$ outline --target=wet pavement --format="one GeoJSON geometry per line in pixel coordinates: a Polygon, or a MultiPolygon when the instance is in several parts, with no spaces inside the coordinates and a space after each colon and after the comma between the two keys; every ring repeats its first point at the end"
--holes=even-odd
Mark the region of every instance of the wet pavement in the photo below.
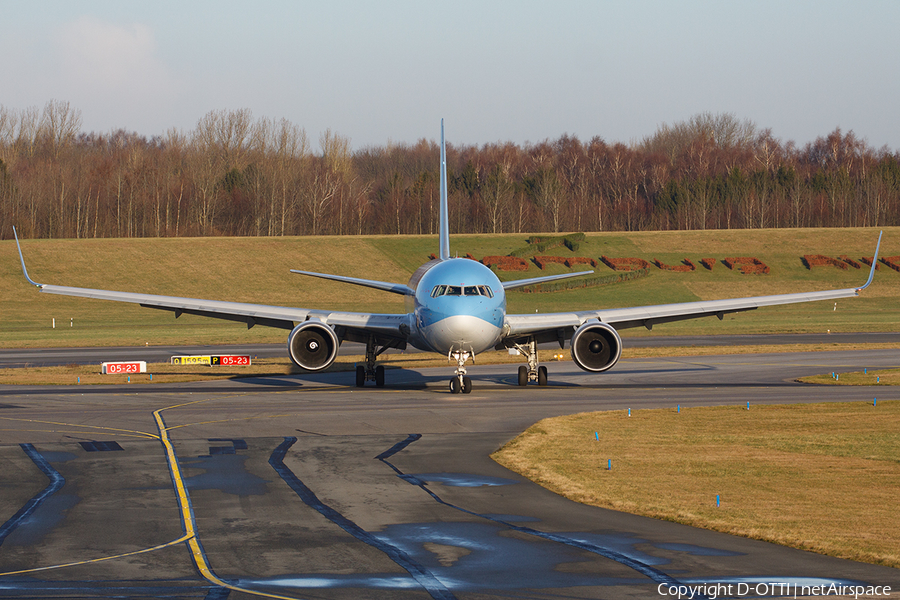
{"type": "MultiPolygon", "coordinates": [[[[260,382],[160,386],[149,389],[120,386],[101,394],[85,388],[3,390],[5,407],[0,413],[0,597],[21,598],[278,598],[654,598],[685,586],[708,596],[715,585],[730,586],[734,597],[776,596],[817,585],[890,585],[900,590],[899,570],[830,558],[756,541],[572,503],[491,462],[488,454],[539,418],[585,410],[701,404],[799,402],[862,399],[872,393],[868,388],[822,388],[791,383],[793,377],[834,367],[845,370],[898,364],[900,351],[856,352],[623,361],[616,372],[603,377],[584,374],[568,364],[551,364],[551,387],[517,388],[510,366],[472,368],[476,391],[466,396],[447,394],[445,370],[389,372],[389,388],[348,388],[334,375],[260,382]]],[[[896,388],[878,388],[879,399],[898,399],[896,388]]]]}

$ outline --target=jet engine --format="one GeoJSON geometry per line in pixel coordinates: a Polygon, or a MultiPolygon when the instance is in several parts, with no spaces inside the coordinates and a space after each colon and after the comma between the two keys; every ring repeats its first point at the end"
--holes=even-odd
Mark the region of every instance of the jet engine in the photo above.
{"type": "Polygon", "coordinates": [[[620,357],[621,353],[622,343],[620,336],[613,327],[605,323],[597,321],[583,324],[574,333],[571,342],[571,351],[574,362],[583,370],[593,372],[602,372],[614,366],[620,357]]]}
{"type": "Polygon", "coordinates": [[[337,336],[332,328],[318,321],[307,321],[295,327],[291,332],[288,339],[288,350],[291,360],[300,367],[309,371],[320,371],[331,365],[336,358],[339,345],[337,336]]]}

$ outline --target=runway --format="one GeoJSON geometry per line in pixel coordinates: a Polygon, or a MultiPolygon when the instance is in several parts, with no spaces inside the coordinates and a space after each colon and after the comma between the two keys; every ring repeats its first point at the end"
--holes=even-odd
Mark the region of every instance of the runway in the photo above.
{"type": "MultiPolygon", "coordinates": [[[[471,395],[451,395],[446,388],[450,369],[388,370],[386,388],[353,388],[346,373],[165,385],[0,388],[0,597],[31,598],[509,598],[643,598],[679,585],[789,583],[814,585],[833,582],[900,587],[899,570],[829,558],[765,543],[571,503],[496,465],[487,455],[540,418],[590,410],[711,405],[873,400],[874,388],[822,387],[793,383],[796,376],[900,365],[900,350],[871,351],[622,360],[609,374],[584,374],[571,363],[548,363],[551,386],[518,388],[512,366],[470,366],[475,388],[471,395]]],[[[878,400],[900,399],[900,389],[878,387],[878,400]]]]}
{"type": "MultiPolygon", "coordinates": [[[[287,344],[258,344],[166,346],[42,348],[38,349],[22,348],[0,349],[0,368],[99,364],[104,361],[135,360],[157,363],[169,362],[171,356],[198,354],[248,355],[261,358],[287,358],[287,344]]],[[[863,333],[718,335],[710,336],[633,336],[624,338],[624,347],[629,348],[712,346],[785,345],[794,344],[854,344],[879,343],[900,345],[900,332],[863,333]]],[[[345,341],[341,346],[340,353],[346,355],[364,355],[366,345],[345,341]]],[[[410,346],[405,352],[420,352],[410,346]]],[[[554,343],[541,347],[554,348],[558,346],[554,343]]],[[[386,353],[393,353],[398,351],[390,348],[386,353]]]]}

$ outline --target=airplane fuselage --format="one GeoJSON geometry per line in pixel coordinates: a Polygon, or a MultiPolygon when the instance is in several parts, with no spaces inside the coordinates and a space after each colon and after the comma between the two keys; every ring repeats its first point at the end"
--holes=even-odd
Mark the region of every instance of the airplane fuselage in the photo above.
{"type": "Polygon", "coordinates": [[[413,325],[409,343],[420,350],[437,352],[445,355],[455,352],[467,352],[473,355],[495,347],[501,339],[506,311],[505,292],[497,276],[487,267],[473,260],[456,258],[443,261],[434,261],[422,266],[413,276],[408,285],[416,291],[408,307],[413,319],[413,325]]]}

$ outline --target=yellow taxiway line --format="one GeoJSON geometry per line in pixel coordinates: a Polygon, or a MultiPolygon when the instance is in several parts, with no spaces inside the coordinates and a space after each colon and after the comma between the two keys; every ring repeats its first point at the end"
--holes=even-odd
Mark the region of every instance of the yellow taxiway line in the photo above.
{"type": "MultiPolygon", "coordinates": [[[[27,419],[7,417],[0,417],[0,420],[35,423],[60,426],[81,428],[117,432],[116,434],[123,434],[130,437],[137,437],[153,439],[159,439],[158,435],[152,433],[128,429],[107,427],[91,425],[85,425],[50,421],[31,419],[27,419]]],[[[86,432],[77,432],[81,434],[86,432]]]]}
{"type": "Polygon", "coordinates": [[[173,445],[168,434],[169,429],[165,424],[161,412],[197,402],[190,403],[163,408],[153,412],[159,431],[159,438],[165,449],[172,479],[178,499],[181,518],[185,533],[184,540],[188,545],[196,568],[206,580],[214,584],[231,590],[274,599],[285,600],[297,600],[292,597],[272,594],[232,585],[219,578],[214,572],[200,544],[196,531],[193,512],[189,496],[173,445]]]}
{"type": "Polygon", "coordinates": [[[85,560],[62,564],[21,570],[1,573],[0,576],[6,576],[37,572],[42,571],[82,565],[102,562],[141,554],[157,550],[176,545],[188,540],[189,535],[184,536],[166,543],[152,547],[121,554],[111,556],[85,560]]]}

